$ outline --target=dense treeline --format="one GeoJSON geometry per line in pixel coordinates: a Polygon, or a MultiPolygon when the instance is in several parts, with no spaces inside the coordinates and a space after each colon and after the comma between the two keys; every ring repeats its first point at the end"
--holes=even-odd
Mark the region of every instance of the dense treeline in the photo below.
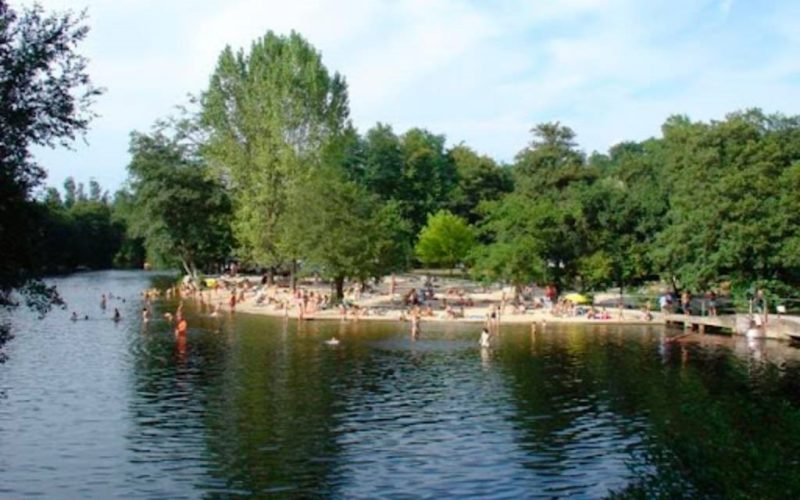
{"type": "MultiPolygon", "coordinates": [[[[10,7],[5,0],[0,0],[0,243],[0,309],[14,308],[22,302],[43,313],[60,300],[54,288],[41,281],[41,272],[45,264],[42,259],[43,207],[34,200],[34,192],[43,182],[46,173],[34,160],[30,151],[32,146],[46,146],[67,145],[86,131],[93,115],[90,110],[95,97],[102,92],[92,85],[86,70],[87,60],[75,50],[88,32],[83,15],[63,14],[49,15],[38,5],[18,11],[10,7]]],[[[8,330],[0,324],[0,348],[8,330]]]]}
{"type": "Polygon", "coordinates": [[[128,208],[123,194],[111,203],[108,193],[103,191],[96,181],[90,181],[88,195],[81,183],[76,183],[70,176],[64,183],[64,196],[53,187],[47,189],[44,199],[36,203],[40,230],[36,243],[42,270],[48,273],[60,273],[83,269],[105,269],[113,267],[141,267],[144,257],[141,241],[127,236],[125,212],[128,208]]]}
{"type": "Polygon", "coordinates": [[[340,286],[346,278],[364,280],[419,264],[447,267],[464,266],[475,278],[521,285],[533,282],[591,290],[660,280],[676,288],[704,291],[726,282],[739,289],[755,285],[786,293],[800,281],[797,189],[800,185],[800,118],[765,114],[759,110],[732,113],[722,121],[694,122],[680,115],[667,119],[661,137],[615,145],[605,154],[586,155],[576,147],[575,132],[559,123],[543,123],[532,129],[532,141],[504,166],[462,144],[447,148],[444,136],[417,127],[400,134],[381,122],[360,135],[349,120],[347,86],[341,75],[328,73],[319,54],[299,35],[280,36],[269,32],[246,51],[223,50],[208,87],[196,101],[198,112],[159,126],[157,132],[132,136],[131,198],[139,209],[131,226],[158,225],[160,237],[140,230],[150,252],[176,256],[190,274],[228,256],[263,269],[321,273],[340,286]],[[206,200],[203,208],[187,201],[167,210],[159,203],[176,196],[174,183],[197,175],[196,183],[185,182],[180,191],[206,200]],[[139,165],[153,160],[150,142],[162,147],[161,169],[144,169],[139,165]]]}

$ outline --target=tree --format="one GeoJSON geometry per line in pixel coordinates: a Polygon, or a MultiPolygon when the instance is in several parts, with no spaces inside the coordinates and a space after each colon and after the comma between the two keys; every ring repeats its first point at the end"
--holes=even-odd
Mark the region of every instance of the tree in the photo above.
{"type": "Polygon", "coordinates": [[[339,165],[329,165],[302,184],[297,184],[289,193],[286,220],[281,241],[293,251],[304,256],[304,267],[316,270],[333,280],[337,299],[342,299],[344,279],[349,278],[364,281],[407,266],[410,259],[410,250],[407,246],[409,228],[407,223],[399,214],[395,204],[382,204],[376,196],[368,193],[364,187],[346,178],[344,170],[339,165]]]}
{"type": "Polygon", "coordinates": [[[420,128],[411,129],[401,136],[397,136],[389,125],[379,123],[365,134],[361,149],[361,165],[351,177],[362,184],[383,201],[395,201],[406,219],[411,223],[413,231],[417,232],[424,224],[428,215],[448,206],[451,194],[457,182],[457,173],[452,159],[445,150],[445,137],[420,128]]]}
{"type": "Polygon", "coordinates": [[[797,219],[786,200],[793,198],[791,175],[792,167],[800,158],[800,118],[765,114],[758,109],[728,115],[725,120],[708,123],[692,122],[684,117],[672,117],[664,124],[665,176],[670,192],[667,226],[659,234],[651,251],[658,269],[666,279],[674,279],[682,286],[697,290],[706,289],[723,277],[745,287],[754,282],[791,283],[798,272],[795,259],[787,258],[786,251],[798,229],[797,219]]]}
{"type": "Polygon", "coordinates": [[[58,298],[56,292],[36,279],[41,267],[35,252],[41,222],[40,213],[31,197],[32,190],[43,182],[44,172],[31,158],[30,146],[67,146],[86,131],[93,114],[88,110],[100,90],[92,86],[87,71],[87,59],[75,51],[88,32],[83,14],[48,14],[38,5],[19,13],[9,7],[5,0],[0,0],[0,139],[0,242],[0,307],[10,307],[18,304],[11,295],[16,289],[22,293],[28,305],[44,311],[58,298]]]}
{"type": "Polygon", "coordinates": [[[572,183],[589,180],[592,172],[586,169],[583,154],[576,149],[575,132],[557,122],[539,124],[532,130],[533,138],[529,146],[517,154],[516,160],[513,170],[515,177],[515,185],[530,196],[535,196],[539,192],[545,191],[551,194],[560,192],[572,183]]]}
{"type": "Polygon", "coordinates": [[[107,194],[103,193],[102,189],[97,181],[92,178],[89,183],[89,200],[95,202],[107,202],[107,194]]]}
{"type": "Polygon", "coordinates": [[[393,131],[391,126],[378,122],[374,127],[367,131],[364,141],[364,156],[362,182],[370,191],[384,200],[400,200],[404,187],[403,179],[404,161],[402,145],[400,139],[393,131]]]}
{"type": "Polygon", "coordinates": [[[456,182],[456,174],[455,167],[445,151],[445,136],[437,135],[423,129],[414,128],[406,132],[402,137],[403,167],[402,186],[397,198],[414,230],[418,231],[425,223],[428,216],[445,207],[456,182]]]}
{"type": "Polygon", "coordinates": [[[450,269],[463,262],[472,250],[475,244],[475,238],[474,231],[463,218],[453,215],[450,211],[441,210],[435,214],[429,216],[426,226],[421,231],[415,250],[417,256],[423,264],[436,266],[440,265],[450,269]]]}
{"type": "Polygon", "coordinates": [[[586,252],[579,260],[578,272],[583,288],[602,289],[616,284],[622,293],[625,287],[655,277],[654,269],[650,253],[656,236],[664,226],[668,194],[659,175],[662,145],[659,141],[651,139],[642,143],[622,143],[611,148],[608,155],[594,155],[589,162],[599,179],[579,191],[588,232],[586,236],[588,240],[586,252]]]}
{"type": "Polygon", "coordinates": [[[63,185],[65,193],[64,203],[66,208],[71,208],[77,201],[77,186],[75,182],[73,177],[69,176],[65,180],[63,185]]]}
{"type": "Polygon", "coordinates": [[[179,264],[190,277],[197,279],[199,270],[228,256],[232,245],[230,230],[231,204],[226,192],[221,183],[212,177],[207,167],[197,159],[190,157],[180,143],[159,131],[150,135],[132,133],[130,149],[132,158],[128,168],[134,205],[128,221],[132,236],[143,238],[149,257],[166,265],[179,264]]]}
{"type": "Polygon", "coordinates": [[[114,255],[113,260],[114,267],[140,269],[144,266],[146,259],[145,241],[141,236],[137,236],[130,227],[130,221],[134,220],[136,205],[136,201],[132,193],[125,189],[120,189],[115,193],[112,205],[112,218],[115,223],[125,228],[121,243],[116,255],[114,255]]]}
{"type": "Polygon", "coordinates": [[[474,224],[478,222],[480,215],[478,208],[482,203],[499,199],[505,194],[513,190],[513,181],[509,169],[499,166],[490,158],[486,156],[480,156],[467,146],[460,144],[449,150],[448,155],[456,168],[457,183],[450,195],[450,208],[456,214],[466,219],[469,223],[474,224]]]}
{"type": "Polygon", "coordinates": [[[492,242],[477,255],[476,274],[512,281],[517,287],[531,280],[545,280],[561,288],[577,276],[580,259],[587,254],[589,240],[587,236],[588,230],[581,196],[584,189],[593,182],[596,174],[584,165],[583,154],[575,148],[573,130],[556,123],[539,125],[533,129],[534,138],[529,146],[518,154],[513,170],[515,190],[495,202],[484,203],[481,208],[484,218],[481,228],[485,238],[492,242]],[[500,265],[509,255],[516,256],[505,264],[500,265]]]}
{"type": "Polygon", "coordinates": [[[53,187],[49,187],[46,191],[44,202],[47,205],[51,207],[58,208],[62,207],[63,203],[60,193],[57,189],[53,187]]]}
{"type": "Polygon", "coordinates": [[[227,46],[220,55],[208,89],[202,96],[201,125],[207,129],[208,139],[202,150],[209,164],[223,173],[234,203],[234,231],[246,257],[262,265],[276,266],[300,255],[287,255],[282,251],[292,249],[281,243],[282,225],[287,207],[287,193],[309,171],[320,167],[328,156],[336,156],[342,145],[341,137],[349,127],[347,90],[344,79],[338,74],[330,75],[322,63],[320,54],[302,37],[293,31],[288,37],[269,33],[253,42],[248,52],[241,50],[235,53],[227,46]]]}

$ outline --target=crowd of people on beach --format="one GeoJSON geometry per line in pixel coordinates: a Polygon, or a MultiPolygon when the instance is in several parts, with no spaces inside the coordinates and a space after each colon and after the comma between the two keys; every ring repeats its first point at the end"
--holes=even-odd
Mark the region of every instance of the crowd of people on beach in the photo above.
{"type": "MultiPolygon", "coordinates": [[[[580,304],[563,297],[558,297],[555,287],[549,286],[540,294],[532,287],[524,287],[515,293],[503,291],[499,300],[486,298],[491,290],[476,285],[469,289],[464,286],[441,287],[435,278],[425,278],[421,286],[414,286],[414,282],[406,279],[404,291],[399,287],[397,278],[393,275],[388,278],[389,288],[381,291],[365,282],[352,282],[344,291],[344,297],[336,304],[331,293],[326,293],[317,279],[300,282],[292,289],[286,282],[281,285],[269,281],[265,275],[259,279],[222,276],[197,282],[186,279],[177,286],[164,292],[165,296],[177,295],[197,301],[203,309],[209,308],[211,317],[219,316],[226,306],[229,312],[235,312],[238,305],[246,305],[250,310],[263,308],[271,314],[303,320],[318,317],[328,318],[337,317],[332,312],[337,311],[342,320],[358,320],[364,317],[377,317],[407,321],[428,319],[445,320],[479,320],[485,314],[521,316],[541,311],[555,318],[584,318],[592,320],[613,320],[612,313],[604,307],[580,304]],[[475,294],[482,296],[480,300],[475,298],[475,294]]],[[[649,303],[645,310],[647,320],[652,318],[649,303]]]]}

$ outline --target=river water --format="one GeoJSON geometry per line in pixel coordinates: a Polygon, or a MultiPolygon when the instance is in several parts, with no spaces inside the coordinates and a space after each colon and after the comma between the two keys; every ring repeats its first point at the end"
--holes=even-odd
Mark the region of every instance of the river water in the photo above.
{"type": "MultiPolygon", "coordinates": [[[[675,333],[661,327],[549,326],[534,333],[527,327],[504,327],[498,343],[487,351],[478,348],[479,325],[424,325],[420,340],[411,340],[407,325],[393,323],[298,322],[239,314],[216,319],[190,308],[188,340],[179,344],[164,321],[142,324],[140,292],[154,279],[152,274],[116,271],[82,274],[55,280],[70,309],[53,311],[43,319],[19,310],[11,319],[16,337],[6,345],[8,360],[0,366],[0,496],[177,498],[237,495],[364,498],[385,497],[472,497],[517,498],[567,496],[798,497],[800,485],[800,350],[782,343],[706,336],[679,342],[664,341],[675,333]],[[105,313],[99,307],[101,293],[114,294],[105,313]],[[109,319],[117,307],[124,318],[117,324],[109,319]],[[71,322],[71,311],[90,319],[71,322]],[[324,343],[333,336],[341,340],[337,347],[324,343]]],[[[174,303],[157,304],[157,311],[174,309],[174,303]]]]}

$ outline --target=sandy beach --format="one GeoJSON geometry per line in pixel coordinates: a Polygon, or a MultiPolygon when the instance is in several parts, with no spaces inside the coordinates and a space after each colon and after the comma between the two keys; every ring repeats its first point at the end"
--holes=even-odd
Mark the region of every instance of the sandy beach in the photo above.
{"type": "MultiPolygon", "coordinates": [[[[308,320],[391,321],[407,321],[414,307],[405,300],[413,290],[427,289],[433,292],[433,298],[427,298],[419,307],[421,322],[462,322],[485,323],[493,310],[499,311],[499,323],[504,324],[558,323],[616,324],[663,324],[658,313],[648,320],[644,311],[628,309],[594,307],[605,319],[589,319],[586,314],[579,314],[579,309],[563,310],[539,305],[542,294],[540,290],[531,291],[532,299],[524,301],[525,307],[514,306],[514,288],[494,286],[485,287],[469,280],[451,277],[435,277],[426,288],[426,277],[416,274],[402,274],[395,277],[394,293],[392,293],[392,277],[386,277],[378,284],[372,284],[370,289],[359,293],[353,286],[345,287],[346,316],[338,305],[321,309],[308,302],[304,312],[300,312],[302,299],[295,298],[288,286],[261,286],[261,276],[247,276],[210,278],[212,283],[219,279],[221,286],[188,297],[218,307],[220,311],[229,312],[231,291],[236,286],[236,312],[308,320]]],[[[330,283],[304,280],[298,283],[298,289],[308,297],[323,297],[332,293],[330,283]]],[[[587,304],[582,306],[584,312],[593,306],[587,304]]]]}

